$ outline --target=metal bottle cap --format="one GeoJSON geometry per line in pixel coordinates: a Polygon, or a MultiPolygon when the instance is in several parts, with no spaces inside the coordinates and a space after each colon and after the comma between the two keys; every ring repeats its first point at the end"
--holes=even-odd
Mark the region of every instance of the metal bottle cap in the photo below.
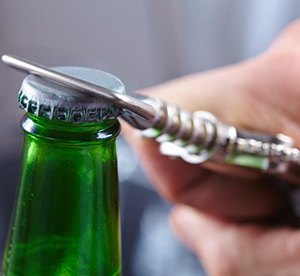
{"type": "MultiPolygon", "coordinates": [[[[23,81],[19,94],[18,99],[20,107],[29,113],[52,120],[57,120],[74,123],[97,122],[116,117],[122,114],[122,109],[116,105],[100,98],[87,95],[79,91],[33,75],[28,75],[23,81]]],[[[98,70],[80,67],[55,67],[54,70],[112,90],[118,93],[125,94],[125,89],[124,84],[116,77],[108,73],[98,70]]]]}

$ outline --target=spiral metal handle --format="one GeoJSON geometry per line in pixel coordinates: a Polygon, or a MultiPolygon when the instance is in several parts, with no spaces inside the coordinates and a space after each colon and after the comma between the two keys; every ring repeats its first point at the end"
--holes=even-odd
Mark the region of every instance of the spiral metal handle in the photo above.
{"type": "Polygon", "coordinates": [[[157,117],[149,123],[142,132],[144,136],[155,139],[161,144],[160,149],[163,154],[176,157],[180,157],[190,163],[201,163],[207,161],[211,161],[219,163],[225,163],[263,170],[272,173],[286,173],[291,165],[300,165],[300,153],[299,149],[293,147],[293,140],[289,137],[282,134],[278,134],[273,136],[241,130],[234,127],[221,123],[215,116],[208,112],[201,111],[193,112],[177,108],[176,106],[160,101],[147,98],[143,100],[155,108],[157,117]]]}
{"type": "Polygon", "coordinates": [[[147,99],[149,104],[152,100],[152,105],[156,107],[157,115],[156,119],[152,122],[152,126],[142,132],[144,136],[156,139],[161,145],[161,149],[162,153],[173,156],[177,155],[189,162],[194,163],[200,163],[212,158],[217,150],[220,146],[224,147],[231,142],[225,139],[229,138],[234,139],[235,137],[235,130],[219,123],[219,122],[213,115],[207,112],[191,112],[186,110],[180,109],[173,105],[160,101],[147,99]]]}

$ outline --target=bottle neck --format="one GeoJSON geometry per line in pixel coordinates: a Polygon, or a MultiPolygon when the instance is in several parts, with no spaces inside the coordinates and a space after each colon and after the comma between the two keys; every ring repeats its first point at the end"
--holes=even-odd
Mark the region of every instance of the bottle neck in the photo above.
{"type": "Polygon", "coordinates": [[[69,123],[58,121],[54,121],[50,120],[27,113],[23,118],[21,122],[21,126],[25,132],[36,137],[43,139],[55,141],[56,140],[62,142],[75,144],[96,143],[102,143],[114,138],[119,134],[120,130],[120,125],[117,119],[110,119],[100,122],[95,123],[95,122],[79,124],[69,123]]]}
{"type": "Polygon", "coordinates": [[[120,230],[117,162],[115,146],[115,137],[119,132],[120,126],[117,120],[109,120],[99,123],[93,123],[76,125],[48,120],[31,115],[26,115],[22,121],[22,126],[26,134],[23,150],[23,162],[20,188],[10,236],[5,252],[3,262],[3,270],[5,275],[67,275],[106,275],[113,276],[120,275],[121,266],[120,251],[120,230]]]}

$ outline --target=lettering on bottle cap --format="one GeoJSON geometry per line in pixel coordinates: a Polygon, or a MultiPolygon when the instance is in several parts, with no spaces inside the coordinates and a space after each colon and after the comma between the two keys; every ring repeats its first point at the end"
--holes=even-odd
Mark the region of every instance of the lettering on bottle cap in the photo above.
{"type": "MultiPolygon", "coordinates": [[[[29,113],[51,120],[56,120],[78,124],[88,122],[99,122],[107,119],[119,117],[122,113],[122,110],[118,107],[100,98],[88,96],[81,92],[38,77],[33,75],[29,75],[24,80],[18,96],[18,100],[20,107],[29,113]]],[[[122,82],[117,77],[102,71],[93,69],[78,67],[57,67],[56,70],[63,73],[68,74],[72,76],[113,90],[117,93],[125,93],[125,88],[122,82]]]]}

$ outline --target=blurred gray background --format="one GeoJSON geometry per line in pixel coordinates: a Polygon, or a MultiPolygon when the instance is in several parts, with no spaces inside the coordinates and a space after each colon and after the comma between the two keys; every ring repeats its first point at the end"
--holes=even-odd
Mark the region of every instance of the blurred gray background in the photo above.
{"type": "MultiPolygon", "coordinates": [[[[0,0],[0,54],[16,54],[49,66],[64,65],[74,65],[98,68],[116,75],[125,83],[128,91],[132,91],[163,82],[183,75],[226,65],[254,56],[265,50],[276,35],[283,27],[300,15],[300,0],[250,0],[246,1],[234,0],[132,0],[85,0],[46,1],[32,0],[0,0]]],[[[156,194],[138,166],[138,163],[121,137],[119,141],[119,154],[121,189],[124,275],[158,276],[163,275],[200,275],[202,270],[196,258],[175,239],[168,225],[168,213],[171,207],[156,194]]],[[[17,93],[24,75],[0,64],[0,225],[0,257],[1,257],[19,173],[18,163],[22,137],[22,132],[19,127],[19,121],[22,114],[17,105],[17,93]]]]}

